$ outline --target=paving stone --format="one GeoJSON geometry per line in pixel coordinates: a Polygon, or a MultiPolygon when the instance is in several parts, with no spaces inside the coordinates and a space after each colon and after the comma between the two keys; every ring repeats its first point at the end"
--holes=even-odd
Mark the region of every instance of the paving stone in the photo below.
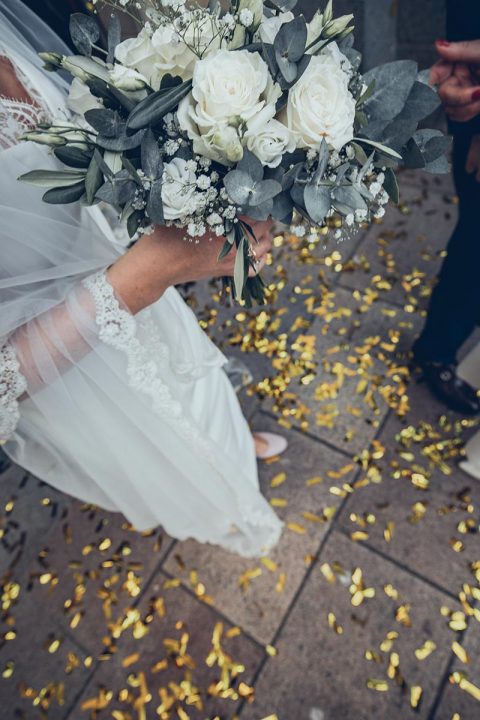
{"type": "Polygon", "coordinates": [[[457,638],[468,655],[468,662],[464,663],[454,654],[449,674],[450,680],[446,685],[439,701],[437,710],[433,716],[433,720],[452,720],[456,712],[461,720],[476,720],[479,715],[479,701],[452,679],[454,673],[462,673],[470,684],[474,685],[478,694],[480,686],[480,637],[477,620],[471,619],[469,626],[463,637],[457,638]]]}
{"type": "MultiPolygon", "coordinates": [[[[393,430],[400,428],[395,421],[380,436],[380,441],[387,449],[387,456],[379,465],[383,473],[383,482],[356,489],[343,509],[338,521],[346,533],[365,532],[369,534],[365,544],[376,548],[399,563],[456,595],[461,589],[463,583],[471,579],[469,565],[478,558],[479,544],[478,535],[459,532],[458,528],[460,523],[474,520],[474,515],[468,511],[470,503],[478,509],[480,502],[480,484],[458,469],[446,477],[440,470],[434,471],[429,480],[429,489],[425,491],[414,486],[409,477],[392,478],[391,460],[396,460],[402,468],[411,468],[413,462],[401,460],[399,450],[406,451],[395,442],[393,430]],[[420,520],[414,510],[415,503],[423,503],[425,513],[420,520]],[[456,552],[451,545],[456,541],[461,541],[462,552],[456,552]],[[375,515],[375,524],[364,524],[364,518],[375,515]]],[[[418,454],[418,464],[425,468],[426,459],[418,454]]]]}
{"type": "Polygon", "coordinates": [[[402,193],[402,204],[398,207],[390,207],[382,224],[372,226],[352,258],[354,271],[343,273],[339,281],[342,286],[361,289],[370,288],[379,293],[381,299],[401,305],[412,305],[427,308],[432,283],[438,273],[442,259],[440,254],[445,248],[456,223],[456,207],[443,194],[433,191],[431,180],[429,184],[415,186],[406,184],[402,193]]]}
{"type": "Polygon", "coordinates": [[[2,719],[31,720],[61,720],[74,702],[92,672],[85,664],[86,654],[59,628],[57,615],[47,603],[39,604],[27,590],[22,586],[16,601],[9,607],[9,600],[13,593],[13,585],[2,583],[2,602],[0,670],[0,715],[2,719]],[[15,639],[5,640],[6,633],[14,633],[15,639]],[[13,667],[13,674],[8,675],[13,667]]]}
{"type": "MultiPolygon", "coordinates": [[[[101,687],[113,691],[113,697],[105,710],[97,712],[94,717],[99,720],[111,718],[114,710],[133,713],[124,717],[157,718],[156,708],[160,705],[159,689],[167,687],[169,682],[176,683],[177,687],[191,674],[191,682],[200,690],[204,706],[203,712],[183,703],[179,703],[191,720],[204,720],[217,714],[223,718],[232,718],[238,705],[238,700],[207,697],[206,688],[219,681],[221,672],[217,662],[208,667],[205,661],[212,648],[212,635],[219,618],[214,609],[199,601],[183,588],[163,589],[167,577],[159,571],[154,583],[138,607],[140,621],[132,628],[125,630],[118,640],[116,652],[112,654],[109,660],[100,664],[97,671],[70,715],[71,720],[80,720],[87,717],[87,712],[81,708],[83,703],[96,697],[101,687]],[[143,673],[151,698],[142,716],[140,709],[132,710],[132,701],[118,699],[118,692],[123,688],[129,687],[131,698],[139,697],[138,682],[132,679],[128,682],[127,678],[139,677],[143,673]],[[169,651],[163,642],[169,640],[181,641],[183,635],[186,646],[184,652],[169,651]],[[165,615],[161,618],[158,612],[152,608],[152,601],[164,598],[165,615]],[[147,625],[147,634],[138,632],[149,615],[151,620],[147,625]],[[167,669],[154,668],[159,662],[169,659],[167,669]]],[[[224,622],[221,647],[236,664],[244,665],[245,669],[231,685],[237,687],[240,681],[249,684],[264,655],[263,649],[242,634],[226,637],[232,626],[224,622]]],[[[171,717],[177,717],[174,703],[171,717]]]]}
{"type": "Polygon", "coordinates": [[[257,720],[272,713],[285,720],[324,720],[388,718],[392,720],[427,718],[450,654],[450,644],[454,635],[438,612],[444,604],[456,609],[455,603],[448,597],[338,533],[334,532],[330,537],[295,606],[275,643],[278,653],[277,657],[269,659],[256,682],[256,702],[240,711],[240,720],[257,720]],[[376,589],[374,597],[353,608],[349,589],[351,573],[357,568],[362,569],[365,587],[376,589]],[[403,691],[396,681],[386,678],[390,652],[398,652],[400,672],[407,686],[403,691]],[[344,570],[333,585],[327,582],[318,565],[323,563],[339,563],[344,570]],[[412,684],[423,687],[423,700],[418,711],[411,710],[409,698],[412,684]],[[428,640],[435,642],[437,648],[426,660],[418,661],[413,652],[428,640]],[[409,602],[410,628],[395,620],[398,607],[409,602]],[[390,651],[380,651],[380,645],[391,630],[399,633],[390,651]],[[388,681],[388,692],[367,689],[366,684],[371,679],[388,681]],[[333,612],[344,633],[338,635],[328,623],[328,614],[333,612]],[[389,598],[382,588],[391,583],[398,592],[398,599],[389,598]],[[380,662],[369,661],[364,657],[367,649],[378,653],[380,662]]]}
{"type": "Polygon", "coordinates": [[[71,502],[71,498],[37,479],[21,468],[10,463],[8,467],[0,476],[0,505],[1,509],[0,522],[0,574],[12,567],[16,577],[19,581],[28,569],[33,557],[38,553],[39,547],[59,521],[71,502]]]}
{"type": "Polygon", "coordinates": [[[312,411],[309,429],[310,433],[353,455],[365,449],[376,435],[388,411],[389,407],[379,392],[374,392],[373,404],[367,403],[366,388],[359,387],[360,381],[368,381],[370,389],[387,385],[393,387],[387,376],[392,367],[405,367],[408,363],[408,354],[421,322],[419,316],[378,301],[369,306],[351,295],[342,295],[339,287],[335,292],[337,299],[337,307],[350,308],[353,314],[343,323],[347,330],[343,338],[338,338],[337,345],[330,336],[323,336],[325,321],[319,317],[308,333],[317,336],[317,352],[320,360],[316,379],[306,386],[292,383],[292,388],[312,411]],[[342,384],[336,395],[329,396],[328,386],[342,376],[342,384]],[[362,369],[360,361],[368,365],[362,369]],[[399,341],[392,344],[392,337],[399,341]]]}
{"type": "Polygon", "coordinates": [[[214,596],[216,606],[232,621],[239,625],[261,643],[270,642],[297,590],[306,572],[305,556],[315,553],[329,526],[327,522],[317,522],[306,520],[302,513],[308,512],[321,516],[324,508],[336,508],[343,498],[330,494],[330,486],[341,487],[342,482],[351,482],[356,468],[345,457],[294,431],[285,431],[264,416],[259,415],[254,418],[254,428],[280,432],[288,437],[289,450],[277,463],[260,465],[261,488],[268,499],[277,498],[289,501],[287,508],[274,508],[285,522],[299,524],[307,531],[302,535],[285,527],[282,538],[270,557],[279,568],[272,572],[259,561],[242,559],[218,548],[189,541],[177,544],[171,552],[164,568],[188,585],[190,570],[196,570],[208,593],[214,596]],[[261,568],[262,575],[253,579],[244,592],[238,585],[240,575],[255,568],[261,568]],[[286,482],[275,488],[271,488],[271,480],[282,473],[286,473],[286,482]],[[280,592],[275,589],[282,573],[287,574],[284,589],[280,592]],[[305,481],[321,475],[323,482],[308,487],[305,481]],[[342,470],[340,479],[335,475],[342,470]]]}
{"type": "Polygon", "coordinates": [[[32,588],[32,596],[39,605],[48,604],[57,615],[59,624],[84,648],[95,655],[101,651],[111,618],[119,613],[127,606],[136,603],[154,571],[159,565],[173,542],[160,528],[148,533],[139,533],[132,530],[121,514],[104,511],[74,501],[67,515],[43,544],[41,557],[33,558],[29,571],[32,588]]]}

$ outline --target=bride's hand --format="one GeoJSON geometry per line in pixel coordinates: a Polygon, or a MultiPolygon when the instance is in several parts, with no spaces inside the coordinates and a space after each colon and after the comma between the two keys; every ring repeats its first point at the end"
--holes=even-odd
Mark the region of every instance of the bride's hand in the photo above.
{"type": "MultiPolygon", "coordinates": [[[[119,296],[133,314],[157,301],[169,286],[187,282],[233,275],[236,253],[234,249],[219,261],[218,257],[225,243],[225,237],[203,236],[198,243],[186,241],[184,231],[176,228],[159,227],[153,234],[143,236],[131,249],[108,269],[108,279],[119,296]]],[[[272,244],[271,221],[250,223],[258,243],[252,239],[252,248],[256,262],[255,269],[251,269],[251,275],[258,273],[264,265],[272,244]]]]}

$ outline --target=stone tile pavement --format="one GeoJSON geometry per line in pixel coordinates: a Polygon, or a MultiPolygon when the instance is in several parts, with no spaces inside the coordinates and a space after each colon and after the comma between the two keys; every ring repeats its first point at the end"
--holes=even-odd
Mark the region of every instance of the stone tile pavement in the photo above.
{"type": "Polygon", "coordinates": [[[463,441],[475,430],[471,423],[445,411],[408,372],[408,350],[422,323],[432,281],[456,217],[450,178],[434,179],[405,173],[401,206],[390,210],[385,221],[345,245],[301,250],[294,239],[279,240],[269,272],[273,304],[253,311],[220,308],[212,298],[215,288],[197,287],[188,294],[203,326],[229,355],[242,359],[253,373],[253,382],[240,396],[253,427],[285,432],[290,442],[286,455],[259,468],[263,491],[287,525],[280,543],[270,557],[248,562],[214,547],[174,541],[161,531],[136,534],[120,516],[86,506],[59,493],[2,459],[0,482],[0,561],[2,577],[2,624],[0,639],[0,720],[79,720],[83,718],[213,720],[384,720],[476,720],[480,710],[480,547],[478,529],[480,486],[456,467],[463,441]]]}

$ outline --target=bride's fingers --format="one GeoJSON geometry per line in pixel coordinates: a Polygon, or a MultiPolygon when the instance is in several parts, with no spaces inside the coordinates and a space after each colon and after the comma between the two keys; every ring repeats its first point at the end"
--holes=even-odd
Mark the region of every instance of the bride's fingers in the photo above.
{"type": "Polygon", "coordinates": [[[266,258],[264,257],[260,259],[259,259],[254,262],[254,266],[249,268],[249,277],[252,278],[257,276],[262,270],[266,263],[266,258]]]}

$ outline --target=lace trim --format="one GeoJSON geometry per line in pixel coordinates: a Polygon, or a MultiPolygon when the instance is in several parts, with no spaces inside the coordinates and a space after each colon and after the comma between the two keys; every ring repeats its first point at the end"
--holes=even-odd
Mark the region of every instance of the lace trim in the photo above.
{"type": "Polygon", "coordinates": [[[18,423],[20,416],[18,399],[27,389],[27,382],[24,376],[20,372],[20,366],[13,348],[11,344],[5,343],[0,349],[0,442],[4,442],[8,440],[14,432],[18,423]]]}
{"type": "MultiPolygon", "coordinates": [[[[7,57],[13,68],[18,79],[28,94],[30,100],[24,101],[0,95],[0,148],[5,150],[16,145],[20,137],[26,132],[35,128],[40,122],[48,119],[48,110],[40,94],[32,85],[28,77],[11,59],[7,57]]],[[[6,56],[0,53],[2,57],[6,56]]]]}
{"type": "MultiPolygon", "coordinates": [[[[127,359],[127,372],[130,386],[150,399],[155,412],[164,419],[192,446],[203,455],[215,471],[221,474],[215,462],[215,451],[211,444],[203,438],[196,428],[183,413],[182,405],[173,398],[168,387],[159,377],[159,366],[152,358],[152,354],[136,336],[137,326],[135,318],[127,311],[122,310],[104,271],[83,280],[83,284],[93,297],[96,313],[95,321],[99,329],[99,338],[106,344],[124,353],[127,359]]],[[[266,551],[278,541],[283,524],[264,499],[265,507],[243,502],[239,495],[239,512],[243,520],[249,525],[263,530],[264,547],[266,551]]],[[[154,343],[156,351],[154,356],[159,358],[159,362],[168,363],[169,349],[158,336],[153,322],[144,310],[141,324],[149,333],[150,341],[154,343]]],[[[250,556],[251,546],[245,535],[236,550],[250,556]]],[[[232,533],[237,533],[238,529],[234,524],[232,533]]]]}

